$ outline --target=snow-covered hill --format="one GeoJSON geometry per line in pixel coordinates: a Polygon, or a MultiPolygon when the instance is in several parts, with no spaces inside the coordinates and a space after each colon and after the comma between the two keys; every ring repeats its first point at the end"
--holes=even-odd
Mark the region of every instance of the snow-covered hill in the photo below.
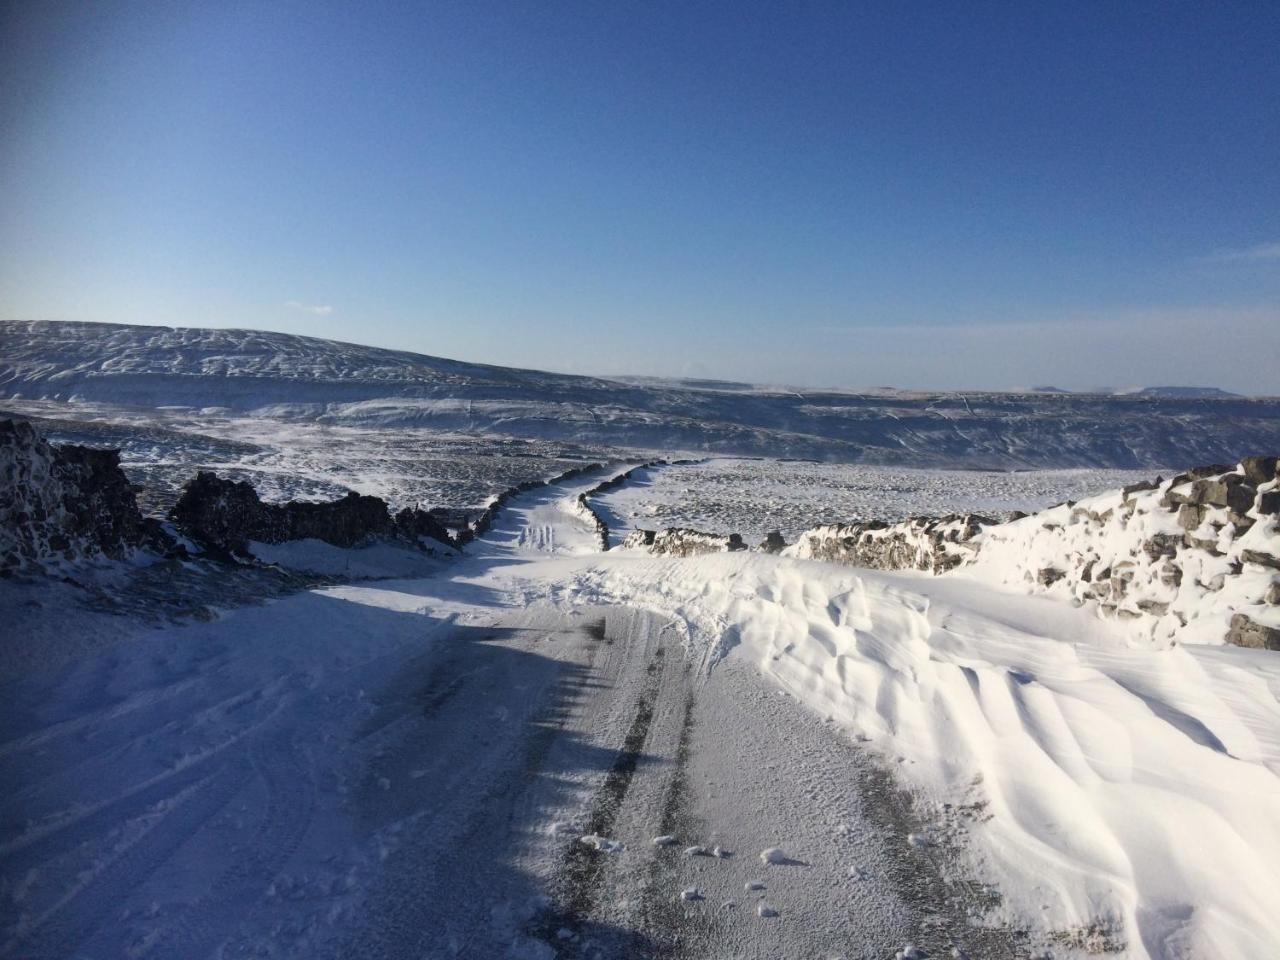
{"type": "Polygon", "coordinates": [[[931,466],[996,468],[1088,466],[1151,467],[1172,463],[1225,461],[1280,446],[1280,399],[1008,393],[931,394],[888,391],[800,391],[721,382],[601,379],[488,366],[298,336],[252,331],[174,328],[74,323],[0,322],[0,396],[162,407],[212,408],[357,426],[407,425],[642,447],[806,457],[835,461],[931,466]]]}

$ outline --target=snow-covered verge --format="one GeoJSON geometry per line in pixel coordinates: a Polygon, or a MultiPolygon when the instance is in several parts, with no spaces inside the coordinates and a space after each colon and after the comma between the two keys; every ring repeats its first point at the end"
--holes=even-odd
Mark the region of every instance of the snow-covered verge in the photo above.
{"type": "Polygon", "coordinates": [[[165,538],[157,523],[140,515],[131,487],[120,469],[117,452],[70,445],[54,447],[39,437],[29,424],[0,419],[0,576],[62,572],[82,563],[105,559],[122,560],[142,549],[163,549],[165,538]]]}
{"type": "Polygon", "coordinates": [[[1166,960],[1274,955],[1280,936],[1273,900],[1280,876],[1280,658],[1262,651],[1187,645],[1158,651],[1136,641],[1124,621],[1102,621],[1067,604],[1008,593],[964,578],[852,571],[838,566],[744,552],[682,560],[614,552],[602,568],[581,574],[573,594],[593,602],[608,598],[655,610],[683,625],[690,655],[710,671],[727,657],[746,656],[769,678],[877,752],[937,815],[936,825],[902,841],[941,851],[961,845],[970,870],[1000,891],[1003,920],[1035,931],[1053,957],[1105,954],[1166,960]]]}

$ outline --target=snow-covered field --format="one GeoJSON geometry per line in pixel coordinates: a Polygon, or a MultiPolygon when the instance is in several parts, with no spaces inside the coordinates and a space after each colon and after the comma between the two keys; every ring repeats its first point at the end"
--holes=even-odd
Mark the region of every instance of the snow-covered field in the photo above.
{"type": "Polygon", "coordinates": [[[585,461],[612,459],[617,455],[613,448],[496,436],[482,437],[417,427],[358,428],[298,420],[235,416],[223,411],[123,407],[109,404],[11,400],[0,402],[0,417],[7,413],[31,418],[48,440],[120,448],[122,465],[131,480],[145,487],[144,499],[162,513],[172,506],[182,485],[198,470],[213,470],[226,477],[251,482],[265,501],[333,499],[349,490],[381,497],[396,508],[408,506],[479,508],[498,491],[522,482],[553,476],[585,461]]]}
{"type": "MultiPolygon", "coordinates": [[[[603,554],[574,497],[598,476],[520,496],[465,556],[408,579],[330,586],[219,613],[212,622],[156,627],[78,607],[68,585],[0,583],[7,644],[28,648],[1,682],[0,779],[10,786],[0,804],[0,950],[5,956],[556,957],[889,957],[913,948],[922,956],[1203,958],[1273,956],[1280,944],[1280,656],[1263,650],[1152,643],[1126,623],[981,579],[981,570],[939,577],[876,573],[751,552],[675,560],[622,549],[603,554]],[[41,647],[75,654],[41,660],[41,647]]],[[[269,559],[307,569],[407,575],[402,555],[297,544],[263,549],[269,559]]]]}
{"type": "Polygon", "coordinates": [[[633,482],[596,500],[612,527],[621,530],[682,526],[714,532],[739,532],[751,545],[759,542],[769,531],[780,530],[789,543],[802,531],[819,524],[860,520],[894,521],[912,516],[968,512],[989,513],[995,517],[1013,510],[1033,511],[1070,499],[1075,500],[1153,476],[1153,471],[1082,469],[1007,472],[1000,471],[933,470],[740,458],[710,458],[694,463],[665,466],[637,472],[633,482]]]}

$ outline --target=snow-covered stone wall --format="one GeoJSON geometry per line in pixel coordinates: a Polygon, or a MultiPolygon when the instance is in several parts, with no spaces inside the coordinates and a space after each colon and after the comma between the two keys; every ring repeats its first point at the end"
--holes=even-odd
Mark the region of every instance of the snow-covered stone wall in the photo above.
{"type": "Polygon", "coordinates": [[[972,515],[913,519],[891,524],[873,522],[819,526],[806,531],[785,555],[885,570],[917,569],[939,574],[960,570],[980,580],[1094,606],[1100,616],[1126,619],[1158,641],[1226,643],[1280,650],[1280,479],[1276,457],[1250,457],[1233,467],[1222,464],[1196,468],[1171,478],[1138,483],[1098,497],[1063,504],[1003,523],[972,515]]]}
{"type": "Polygon", "coordinates": [[[185,488],[170,516],[182,533],[209,549],[247,554],[249,541],[270,544],[307,539],[320,540],[338,547],[354,547],[378,540],[394,540],[419,545],[454,545],[445,526],[425,511],[408,508],[393,516],[382,498],[351,493],[337,500],[319,503],[292,501],[282,504],[264,503],[250,484],[228,480],[202,470],[185,488]]]}
{"type": "Polygon", "coordinates": [[[1154,639],[1231,643],[1280,650],[1280,484],[1275,457],[1252,457],[1234,467],[1214,465],[1075,503],[1066,503],[1025,518],[989,528],[974,540],[978,548],[969,572],[984,579],[1095,606],[1101,615],[1140,621],[1154,639]]]}
{"type": "Polygon", "coordinates": [[[972,560],[975,550],[971,540],[986,526],[997,523],[992,519],[976,515],[953,515],[940,518],[915,518],[893,524],[876,521],[860,523],[822,525],[804,532],[794,545],[781,551],[786,555],[798,558],[823,560],[882,570],[916,569],[940,574],[972,560]]]}
{"type": "Polygon", "coordinates": [[[684,557],[716,553],[740,551],[748,548],[739,534],[715,534],[684,528],[673,527],[658,531],[639,529],[633,530],[621,543],[623,549],[642,549],[654,554],[684,557]]]}

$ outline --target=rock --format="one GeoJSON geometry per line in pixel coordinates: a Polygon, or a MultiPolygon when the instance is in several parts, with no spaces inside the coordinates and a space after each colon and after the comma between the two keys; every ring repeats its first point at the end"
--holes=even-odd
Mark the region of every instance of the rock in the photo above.
{"type": "Polygon", "coordinates": [[[423,537],[453,547],[447,529],[428,513],[417,509],[404,509],[393,519],[381,498],[350,493],[335,501],[316,503],[293,501],[283,504],[263,504],[251,484],[224,479],[211,472],[201,471],[185,488],[169,516],[184,534],[214,552],[245,553],[250,541],[274,543],[313,538],[341,547],[353,547],[375,540],[398,540],[420,546],[423,537]]]}
{"type": "Polygon", "coordinates": [[[641,529],[637,528],[627,535],[623,540],[621,544],[622,548],[639,549],[645,549],[651,547],[655,540],[656,532],[652,530],[641,529]]]}
{"type": "Polygon", "coordinates": [[[1280,650],[1280,629],[1260,624],[1244,614],[1236,613],[1231,619],[1226,641],[1237,646],[1271,650],[1280,650]]]}
{"type": "Polygon", "coordinates": [[[134,489],[119,466],[119,451],[72,445],[50,445],[26,422],[0,419],[0,575],[50,573],[60,566],[102,558],[121,559],[139,548],[169,555],[182,552],[154,519],[144,517],[138,507],[134,489]]]}
{"type": "Polygon", "coordinates": [[[1269,586],[1264,596],[1264,602],[1271,605],[1280,605],[1280,580],[1275,580],[1269,586]]]}
{"type": "Polygon", "coordinates": [[[1156,601],[1151,599],[1142,599],[1137,602],[1136,606],[1144,613],[1158,617],[1162,617],[1168,613],[1169,607],[1169,603],[1156,601]]]}
{"type": "Polygon", "coordinates": [[[1161,481],[1159,477],[1154,481],[1141,481],[1128,485],[1122,487],[1122,500],[1129,500],[1135,493],[1157,489],[1161,481]]]}
{"type": "Polygon", "coordinates": [[[787,546],[786,542],[779,531],[775,530],[767,534],[759,549],[763,552],[773,554],[778,554],[787,546]]]}
{"type": "Polygon", "coordinates": [[[765,865],[776,864],[782,864],[788,862],[789,858],[781,848],[774,847],[764,849],[760,854],[760,859],[765,865]]]}
{"type": "Polygon", "coordinates": [[[1240,552],[1240,560],[1246,563],[1251,563],[1270,568],[1280,570],[1280,557],[1259,550],[1245,549],[1240,552]]]}
{"type": "Polygon", "coordinates": [[[875,521],[847,524],[831,524],[812,528],[801,535],[795,548],[796,556],[882,570],[918,569],[937,574],[962,566],[977,551],[972,539],[985,528],[997,524],[993,519],[977,515],[951,515],[937,518],[922,517],[891,524],[875,521]]]}
{"type": "Polygon", "coordinates": [[[1177,519],[1178,524],[1188,531],[1197,529],[1203,522],[1207,512],[1204,506],[1191,503],[1185,503],[1180,506],[1177,519]]]}
{"type": "Polygon", "coordinates": [[[747,547],[740,534],[712,534],[686,528],[667,528],[649,537],[650,531],[635,531],[624,540],[624,546],[645,546],[651,553],[685,557],[724,552],[744,551],[747,547]],[[646,535],[638,538],[636,534],[646,535]]]}
{"type": "Polygon", "coordinates": [[[1259,516],[1271,516],[1280,514],[1280,489],[1263,492],[1258,498],[1255,511],[1259,516]]]}
{"type": "Polygon", "coordinates": [[[1162,557],[1172,558],[1176,555],[1178,548],[1183,545],[1183,537],[1170,534],[1153,534],[1143,545],[1142,549],[1153,563],[1162,557]]]}
{"type": "Polygon", "coordinates": [[[1170,485],[1174,487],[1194,480],[1226,474],[1233,470],[1232,466],[1223,464],[1211,464],[1192,468],[1174,477],[1170,485]]]}
{"type": "Polygon", "coordinates": [[[1041,586],[1048,587],[1057,582],[1065,577],[1065,572],[1056,568],[1048,567],[1040,569],[1037,573],[1037,581],[1041,586]]]}
{"type": "Polygon", "coordinates": [[[1240,468],[1246,480],[1255,486],[1269,482],[1280,477],[1280,458],[1269,456],[1251,456],[1240,460],[1240,468]]]}
{"type": "Polygon", "coordinates": [[[1228,517],[1229,523],[1233,526],[1237,535],[1243,534],[1253,527],[1256,522],[1254,518],[1246,514],[1241,514],[1234,511],[1228,511],[1228,517]]]}
{"type": "Polygon", "coordinates": [[[1243,482],[1243,477],[1235,474],[1227,474],[1219,479],[1204,479],[1195,481],[1192,485],[1190,497],[1192,503],[1227,507],[1239,513],[1247,512],[1252,506],[1255,494],[1255,488],[1243,482]]]}

